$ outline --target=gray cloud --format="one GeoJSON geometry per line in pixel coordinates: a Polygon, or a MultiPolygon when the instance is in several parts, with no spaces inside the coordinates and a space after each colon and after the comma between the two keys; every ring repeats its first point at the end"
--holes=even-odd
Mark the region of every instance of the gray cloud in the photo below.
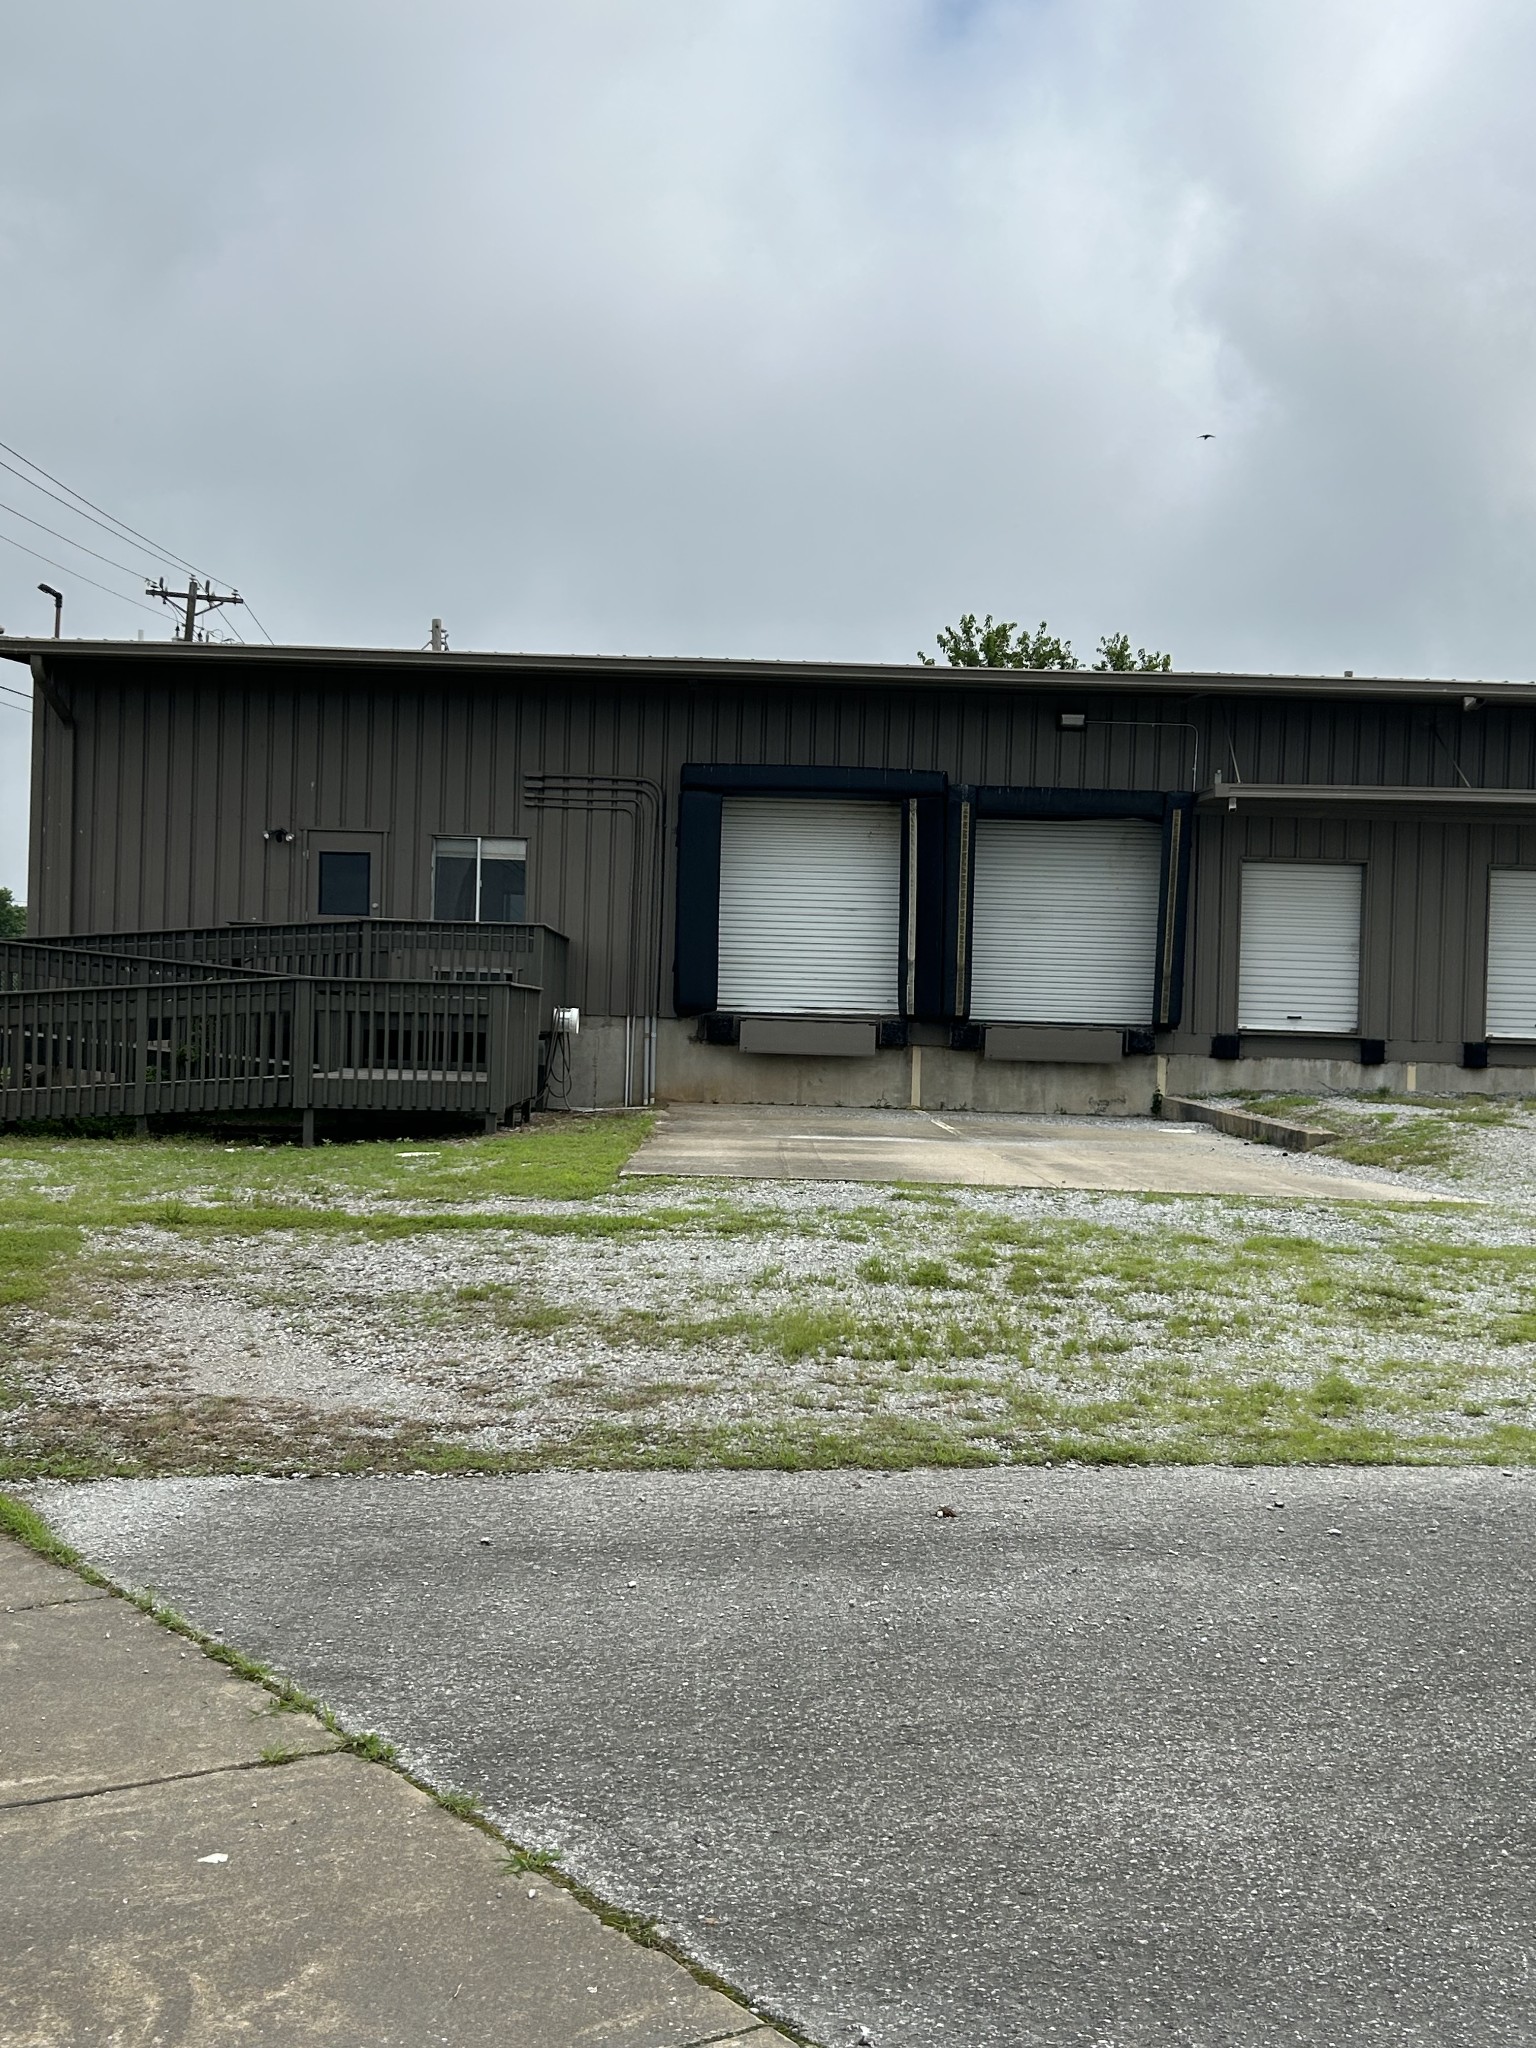
{"type": "MultiPolygon", "coordinates": [[[[416,645],[437,611],[460,645],[905,658],[964,607],[1049,620],[1084,645],[1118,625],[1190,665],[1498,675],[1536,673],[1527,627],[1533,547],[1535,140],[1521,99],[1536,58],[1536,19],[1502,0],[1254,0],[974,0],[679,0],[407,6],[376,0],[238,10],[66,0],[9,25],[0,77],[0,434],[142,528],[241,584],[276,637],[416,645]]],[[[0,622],[14,632],[46,623],[37,578],[66,582],[75,632],[163,631],[151,618],[0,546],[0,622]]],[[[0,880],[22,881],[25,713],[0,710],[0,880]]],[[[54,521],[6,478],[0,497],[54,521]]]]}

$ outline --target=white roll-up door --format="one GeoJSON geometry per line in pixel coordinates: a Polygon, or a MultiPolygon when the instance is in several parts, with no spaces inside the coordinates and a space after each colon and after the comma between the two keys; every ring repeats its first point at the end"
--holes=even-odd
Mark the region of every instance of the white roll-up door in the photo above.
{"type": "Polygon", "coordinates": [[[1251,1031],[1353,1033],[1358,1027],[1362,869],[1358,864],[1263,861],[1245,863],[1242,868],[1238,1028],[1251,1031]]]}
{"type": "Polygon", "coordinates": [[[719,1008],[769,1014],[883,1014],[899,1011],[901,814],[897,804],[834,799],[726,798],[722,813],[718,995],[719,1008]]]}
{"type": "Polygon", "coordinates": [[[1490,873],[1486,1033],[1489,1038],[1536,1040],[1536,870],[1494,869],[1490,873]]]}
{"type": "Polygon", "coordinates": [[[1059,821],[980,819],[975,826],[970,1015],[984,1021],[1065,1024],[1147,1024],[1153,1007],[1161,846],[1161,828],[1144,820],[1059,821]]]}

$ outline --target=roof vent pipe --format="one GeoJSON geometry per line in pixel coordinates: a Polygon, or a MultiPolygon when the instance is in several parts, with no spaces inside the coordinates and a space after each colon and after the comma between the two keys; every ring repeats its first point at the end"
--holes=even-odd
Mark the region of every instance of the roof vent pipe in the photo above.
{"type": "Polygon", "coordinates": [[[448,637],[441,618],[434,617],[431,622],[429,646],[432,652],[445,652],[448,647],[448,637]]]}

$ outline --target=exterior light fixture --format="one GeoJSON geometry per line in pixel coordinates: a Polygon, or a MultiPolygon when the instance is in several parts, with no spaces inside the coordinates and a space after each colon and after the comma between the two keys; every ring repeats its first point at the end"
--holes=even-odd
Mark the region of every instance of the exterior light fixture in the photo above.
{"type": "Polygon", "coordinates": [[[1066,731],[1080,731],[1086,727],[1086,713],[1060,710],[1057,721],[1059,730],[1066,731]]]}

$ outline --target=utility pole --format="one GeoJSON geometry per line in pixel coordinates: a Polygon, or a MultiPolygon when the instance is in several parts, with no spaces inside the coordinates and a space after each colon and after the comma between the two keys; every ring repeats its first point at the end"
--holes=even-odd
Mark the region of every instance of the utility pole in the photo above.
{"type": "Polygon", "coordinates": [[[53,637],[58,640],[61,636],[61,618],[64,599],[62,593],[46,583],[41,583],[37,586],[39,591],[51,597],[54,603],[54,620],[53,637]]]}
{"type": "Polygon", "coordinates": [[[243,600],[237,591],[225,595],[215,594],[211,580],[200,585],[196,577],[189,575],[187,591],[178,592],[167,589],[163,577],[154,584],[146,584],[146,594],[167,603],[183,604],[185,608],[181,632],[174,637],[191,644],[195,637],[195,628],[199,610],[210,611],[219,606],[242,604],[243,600]]]}

